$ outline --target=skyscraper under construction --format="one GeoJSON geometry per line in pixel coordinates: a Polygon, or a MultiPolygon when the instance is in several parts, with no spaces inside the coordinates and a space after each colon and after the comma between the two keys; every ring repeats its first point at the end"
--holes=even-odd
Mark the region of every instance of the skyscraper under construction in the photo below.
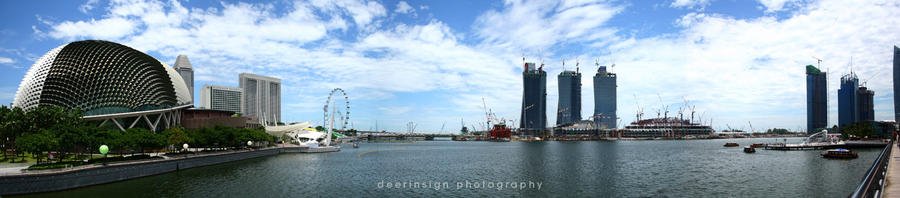
{"type": "Polygon", "coordinates": [[[600,128],[606,128],[608,129],[617,128],[616,103],[617,102],[616,95],[616,91],[617,87],[616,82],[616,73],[607,72],[607,66],[600,66],[597,73],[593,78],[594,84],[594,97],[595,107],[593,116],[594,123],[600,128]]]}
{"type": "Polygon", "coordinates": [[[520,120],[520,126],[523,130],[521,135],[530,136],[545,136],[543,132],[546,127],[546,72],[542,70],[543,64],[539,67],[536,67],[535,63],[524,63],[523,80],[523,88],[522,111],[520,120]]]}
{"type": "Polygon", "coordinates": [[[874,121],[874,106],[873,102],[874,96],[874,91],[870,90],[864,86],[862,86],[857,89],[857,121],[874,121]]]}
{"type": "Polygon", "coordinates": [[[851,72],[850,74],[846,74],[840,78],[840,87],[838,91],[838,101],[839,127],[849,126],[851,124],[859,121],[858,115],[858,111],[857,96],[859,82],[857,76],[851,72]]]}
{"type": "Polygon", "coordinates": [[[558,89],[559,95],[557,116],[556,123],[558,125],[566,125],[577,122],[581,120],[581,74],[576,68],[576,71],[564,71],[558,75],[558,89]]]}
{"type": "Polygon", "coordinates": [[[827,124],[828,115],[827,108],[827,82],[826,73],[811,65],[807,65],[806,68],[807,79],[806,83],[807,93],[807,132],[811,134],[820,131],[820,129],[828,127],[827,124]]]}

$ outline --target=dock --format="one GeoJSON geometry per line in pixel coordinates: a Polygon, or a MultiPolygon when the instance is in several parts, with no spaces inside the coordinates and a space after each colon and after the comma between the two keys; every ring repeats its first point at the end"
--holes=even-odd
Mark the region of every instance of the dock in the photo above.
{"type": "Polygon", "coordinates": [[[342,149],[338,146],[328,146],[310,147],[303,145],[292,145],[288,146],[283,146],[281,152],[286,153],[318,153],[333,152],[337,152],[341,150],[342,149]]]}

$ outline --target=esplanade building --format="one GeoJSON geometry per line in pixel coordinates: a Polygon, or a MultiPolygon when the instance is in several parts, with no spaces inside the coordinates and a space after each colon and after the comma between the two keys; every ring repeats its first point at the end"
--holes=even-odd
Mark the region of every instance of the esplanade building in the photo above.
{"type": "Polygon", "coordinates": [[[114,126],[122,130],[135,127],[147,128],[156,131],[178,125],[180,121],[181,111],[193,106],[192,95],[184,80],[175,69],[149,55],[122,44],[107,41],[93,40],[87,40],[68,43],[51,50],[38,59],[27,72],[18,89],[12,105],[28,111],[39,106],[59,106],[69,109],[81,109],[86,120],[114,126]]]}

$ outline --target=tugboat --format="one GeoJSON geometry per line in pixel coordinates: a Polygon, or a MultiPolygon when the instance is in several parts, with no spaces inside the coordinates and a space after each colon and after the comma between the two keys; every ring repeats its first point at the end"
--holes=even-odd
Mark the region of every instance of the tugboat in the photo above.
{"type": "Polygon", "coordinates": [[[740,145],[737,143],[731,142],[729,142],[723,145],[726,147],[736,147],[740,145]]]}
{"type": "Polygon", "coordinates": [[[751,146],[745,146],[743,150],[746,153],[754,153],[756,152],[755,148],[754,148],[751,146]]]}
{"type": "Polygon", "coordinates": [[[822,156],[826,158],[847,159],[851,159],[856,158],[858,157],[858,153],[854,152],[849,151],[851,150],[845,149],[840,148],[838,149],[831,149],[822,154],[822,156]]]}

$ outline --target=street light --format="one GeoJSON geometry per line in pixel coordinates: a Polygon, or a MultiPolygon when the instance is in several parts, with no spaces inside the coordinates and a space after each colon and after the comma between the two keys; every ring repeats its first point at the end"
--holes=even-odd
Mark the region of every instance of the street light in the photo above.
{"type": "MultiPolygon", "coordinates": [[[[106,158],[106,154],[108,153],[109,149],[110,148],[106,145],[101,145],[99,148],[100,153],[104,155],[104,158],[106,158]]],[[[107,165],[107,162],[104,160],[103,164],[104,166],[107,165]]]]}
{"type": "Polygon", "coordinates": [[[252,145],[252,141],[248,141],[247,144],[247,145],[249,149],[252,145]]]}

